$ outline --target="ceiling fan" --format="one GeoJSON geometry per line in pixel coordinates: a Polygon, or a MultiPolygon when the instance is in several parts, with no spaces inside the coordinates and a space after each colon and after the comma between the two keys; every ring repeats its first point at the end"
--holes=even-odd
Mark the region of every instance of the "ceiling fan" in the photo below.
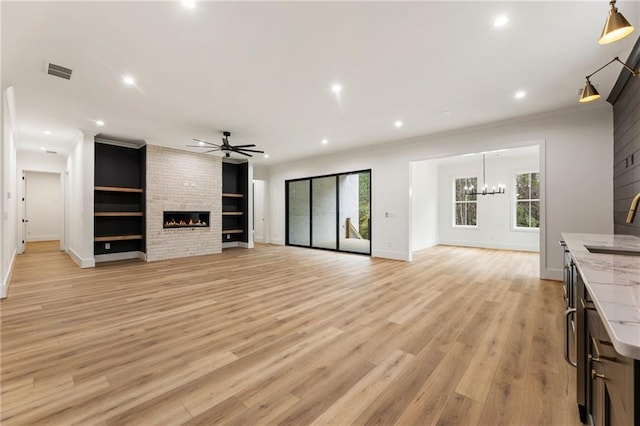
{"type": "Polygon", "coordinates": [[[238,145],[234,146],[229,144],[228,137],[232,134],[227,131],[223,131],[222,144],[218,144],[194,138],[194,141],[198,142],[198,145],[187,145],[187,147],[202,148],[208,149],[203,153],[215,152],[219,151],[224,153],[225,157],[230,157],[231,153],[237,153],[248,157],[252,157],[251,153],[264,153],[264,151],[259,150],[247,149],[257,146],[254,144],[238,145]]]}

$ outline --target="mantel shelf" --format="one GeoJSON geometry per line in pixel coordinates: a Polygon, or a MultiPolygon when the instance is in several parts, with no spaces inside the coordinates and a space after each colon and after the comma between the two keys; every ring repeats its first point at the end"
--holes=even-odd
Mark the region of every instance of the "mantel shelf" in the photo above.
{"type": "Polygon", "coordinates": [[[143,235],[118,235],[114,236],[105,236],[95,237],[94,240],[96,242],[120,241],[125,240],[139,240],[143,239],[143,235]]]}
{"type": "Polygon", "coordinates": [[[222,215],[225,216],[240,216],[244,214],[243,212],[229,211],[227,212],[222,212],[222,215]]]}
{"type": "Polygon", "coordinates": [[[143,212],[96,212],[95,211],[94,216],[99,217],[139,217],[143,216],[143,212]]]}
{"type": "Polygon", "coordinates": [[[142,193],[144,189],[138,188],[117,187],[103,186],[95,186],[95,191],[116,192],[123,192],[138,193],[142,193]]]}
{"type": "Polygon", "coordinates": [[[245,197],[244,196],[244,195],[240,193],[222,193],[222,197],[239,198],[245,197]]]}

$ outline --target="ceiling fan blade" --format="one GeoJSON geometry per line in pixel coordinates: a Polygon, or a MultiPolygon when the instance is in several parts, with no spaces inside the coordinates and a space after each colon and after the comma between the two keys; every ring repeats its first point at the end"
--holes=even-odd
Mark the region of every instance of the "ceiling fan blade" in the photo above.
{"type": "Polygon", "coordinates": [[[212,146],[219,147],[218,145],[212,144],[210,146],[204,145],[186,145],[186,147],[203,148],[211,148],[212,146]]]}
{"type": "Polygon", "coordinates": [[[221,151],[221,149],[220,148],[217,148],[213,149],[203,152],[204,153],[214,152],[221,151]]]}
{"type": "MultiPolygon", "coordinates": [[[[243,151],[257,153],[264,153],[264,151],[258,150],[254,150],[241,148],[239,149],[234,149],[234,151],[238,151],[236,152],[243,151]]],[[[238,147],[233,147],[236,148],[238,147]]]]}
{"type": "Polygon", "coordinates": [[[252,157],[252,155],[246,153],[241,151],[235,150],[232,151],[234,152],[245,156],[252,157]]]}
{"type": "Polygon", "coordinates": [[[242,148],[247,147],[245,148],[254,147],[257,145],[253,144],[248,144],[244,145],[235,145],[235,148],[242,148]]]}
{"type": "Polygon", "coordinates": [[[193,141],[194,141],[198,142],[202,144],[205,143],[203,144],[216,145],[217,147],[217,144],[210,142],[194,138],[193,137],[193,141]]]}

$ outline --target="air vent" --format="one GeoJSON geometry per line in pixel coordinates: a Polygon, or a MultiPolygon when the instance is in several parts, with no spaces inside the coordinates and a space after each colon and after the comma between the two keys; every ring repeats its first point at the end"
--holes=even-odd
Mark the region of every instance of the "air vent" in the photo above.
{"type": "Polygon", "coordinates": [[[58,153],[56,151],[46,150],[46,153],[49,154],[54,154],[54,155],[58,153]]]}
{"type": "Polygon", "coordinates": [[[65,79],[70,80],[72,72],[73,71],[69,68],[54,64],[49,62],[48,65],[47,70],[47,74],[61,78],[65,79]]]}

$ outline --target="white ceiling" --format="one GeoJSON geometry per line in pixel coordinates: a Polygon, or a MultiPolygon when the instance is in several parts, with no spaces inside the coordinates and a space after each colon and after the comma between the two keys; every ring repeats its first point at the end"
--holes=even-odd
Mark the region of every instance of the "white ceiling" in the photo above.
{"type": "MultiPolygon", "coordinates": [[[[256,158],[256,163],[273,164],[319,154],[419,136],[511,118],[576,107],[577,94],[586,76],[618,54],[624,61],[638,35],[604,47],[596,42],[609,9],[607,0],[580,2],[200,2],[194,10],[183,7],[179,1],[147,2],[2,2],[2,88],[15,87],[18,128],[16,138],[19,148],[68,151],[78,128],[183,149],[194,137],[219,143],[221,130],[232,131],[231,144],[253,143],[270,154],[270,159],[256,158]],[[47,60],[74,69],[70,82],[44,74],[47,60]],[[503,13],[511,20],[504,28],[493,28],[493,19],[503,13]],[[122,85],[122,76],[128,72],[137,79],[137,88],[122,85]],[[339,100],[329,89],[336,81],[344,87],[339,100]],[[524,100],[513,99],[517,89],[528,92],[524,100]],[[103,129],[94,125],[97,118],[107,122],[103,129]],[[392,125],[398,118],[405,123],[401,129],[392,125]]],[[[592,78],[605,98],[621,69],[616,63],[592,78]]],[[[640,2],[618,1],[619,10],[632,22],[640,17],[640,2]]]]}

